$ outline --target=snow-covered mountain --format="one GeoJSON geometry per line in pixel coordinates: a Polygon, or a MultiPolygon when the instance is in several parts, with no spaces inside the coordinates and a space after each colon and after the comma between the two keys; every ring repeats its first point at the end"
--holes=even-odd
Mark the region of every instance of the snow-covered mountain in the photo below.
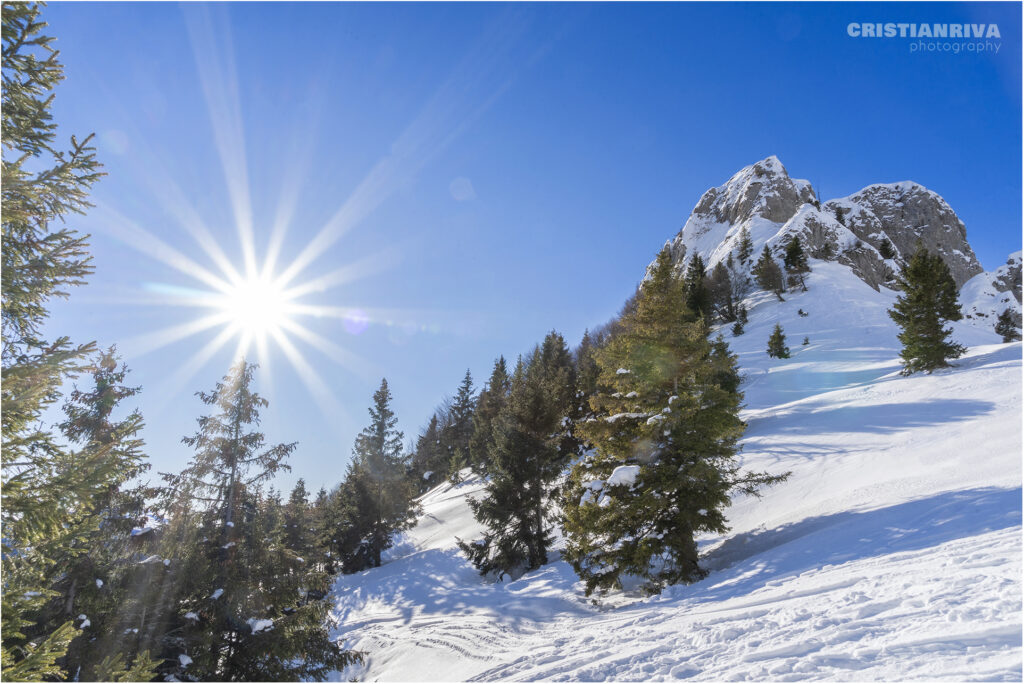
{"type": "MultiPolygon", "coordinates": [[[[912,181],[870,185],[848,197],[821,202],[808,181],[790,178],[783,164],[774,155],[740,170],[723,185],[706,191],[678,234],[668,244],[679,271],[694,253],[699,254],[709,269],[737,252],[744,227],[751,233],[754,261],[766,243],[776,256],[796,234],[812,257],[840,262],[871,287],[893,286],[896,276],[919,242],[943,257],[959,289],[984,271],[970,246],[964,224],[941,196],[912,181]],[[890,259],[883,258],[879,248],[887,240],[896,255],[890,259]]],[[[978,312],[972,319],[992,326],[991,310],[997,315],[1009,305],[1019,317],[1021,296],[1020,262],[1018,254],[1016,270],[984,277],[986,288],[975,282],[962,300],[966,312],[973,307],[978,312]],[[1002,295],[1011,291],[1013,300],[1002,295]]],[[[734,268],[749,271],[751,263],[744,265],[734,262],[734,268]]]]}
{"type": "MultiPolygon", "coordinates": [[[[671,587],[653,598],[623,593],[592,604],[568,564],[557,560],[514,581],[495,584],[481,579],[455,546],[455,538],[472,539],[480,532],[466,501],[480,492],[479,480],[443,485],[423,496],[423,517],[389,554],[384,567],[338,578],[332,593],[338,638],[368,653],[366,665],[338,673],[338,679],[425,681],[450,680],[590,680],[877,679],[1020,680],[1022,676],[1021,344],[1002,344],[991,328],[966,320],[953,324],[955,339],[970,348],[954,367],[930,375],[900,376],[896,327],[886,314],[897,293],[882,286],[875,290],[847,262],[812,259],[807,291],[787,294],[784,303],[761,291],[749,296],[750,318],[745,335],[727,338],[745,377],[743,464],[753,470],[792,471],[790,479],[756,499],[738,496],[727,511],[731,532],[699,541],[708,577],[694,585],[671,587]],[[793,353],[790,359],[769,359],[764,350],[774,324],[781,323],[793,353]]],[[[780,231],[817,220],[855,251],[855,221],[845,227],[803,200],[813,196],[807,183],[791,180],[772,158],[742,172],[703,199],[674,245],[700,251],[709,264],[725,256],[740,224],[749,225],[756,246],[781,240],[780,231]],[[761,190],[775,184],[771,198],[761,190]]]]}

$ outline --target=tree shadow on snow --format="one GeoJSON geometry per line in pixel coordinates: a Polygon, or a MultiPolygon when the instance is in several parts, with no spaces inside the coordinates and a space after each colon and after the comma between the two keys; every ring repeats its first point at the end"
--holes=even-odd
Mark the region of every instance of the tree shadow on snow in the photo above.
{"type": "Polygon", "coordinates": [[[407,624],[416,616],[490,612],[493,621],[509,626],[516,626],[522,622],[548,619],[553,613],[590,612],[590,608],[576,598],[572,587],[579,580],[566,563],[551,562],[515,581],[495,582],[483,579],[457,549],[432,549],[419,552],[377,568],[339,578],[334,589],[340,598],[335,615],[346,631],[356,632],[368,623],[400,621],[407,624]],[[365,606],[375,600],[387,605],[388,614],[366,616],[365,606]]]}
{"type": "Polygon", "coordinates": [[[946,424],[974,419],[990,412],[996,408],[994,402],[951,398],[938,398],[921,401],[858,406],[842,406],[831,408],[823,408],[819,405],[796,406],[773,416],[754,420],[749,436],[755,436],[763,432],[817,435],[825,433],[865,433],[890,434],[902,430],[921,427],[936,427],[946,424]],[[770,430],[765,424],[771,421],[770,430]]]}
{"type": "Polygon", "coordinates": [[[773,529],[739,534],[728,539],[705,557],[701,565],[713,573],[699,584],[677,590],[680,594],[699,601],[717,601],[745,595],[781,579],[824,567],[888,554],[921,550],[955,540],[1022,525],[1022,488],[1004,489],[990,487],[944,493],[871,511],[844,512],[810,518],[773,529]]]}

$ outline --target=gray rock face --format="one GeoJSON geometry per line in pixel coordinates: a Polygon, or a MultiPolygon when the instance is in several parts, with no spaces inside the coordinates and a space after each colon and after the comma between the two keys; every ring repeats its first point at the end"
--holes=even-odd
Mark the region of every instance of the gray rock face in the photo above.
{"type": "Polygon", "coordinates": [[[1022,259],[1021,252],[1016,252],[1008,258],[1007,263],[995,270],[992,284],[995,290],[999,292],[1009,292],[1013,294],[1019,304],[1022,302],[1022,259]]]}
{"type": "Polygon", "coordinates": [[[693,215],[708,217],[719,223],[738,224],[757,216],[776,223],[786,223],[803,204],[815,200],[813,190],[807,181],[791,179],[782,164],[774,155],[739,171],[725,185],[710,189],[703,195],[693,211],[693,215]]]}
{"type": "MultiPolygon", "coordinates": [[[[918,184],[910,182],[871,185],[846,198],[826,202],[822,210],[833,213],[842,212],[842,223],[860,240],[877,250],[886,238],[895,249],[897,263],[902,265],[913,253],[919,240],[928,250],[939,253],[948,266],[958,288],[983,270],[967,240],[965,226],[956,214],[940,196],[918,184]]],[[[863,276],[868,283],[874,286],[886,282],[882,262],[872,266],[864,262],[863,276]]]]}
{"type": "Polygon", "coordinates": [[[791,178],[777,157],[772,156],[739,170],[725,184],[705,191],[681,231],[668,244],[677,272],[682,272],[692,252],[699,252],[708,268],[737,250],[741,230],[749,230],[754,242],[754,258],[765,244],[780,258],[785,245],[794,234],[800,237],[811,257],[845,263],[865,282],[876,290],[882,286],[895,287],[897,274],[920,243],[944,259],[958,288],[983,270],[967,240],[964,223],[939,195],[914,182],[870,185],[850,196],[819,203],[809,182],[791,178]],[[885,241],[891,245],[896,256],[886,260],[879,251],[885,241]]]}

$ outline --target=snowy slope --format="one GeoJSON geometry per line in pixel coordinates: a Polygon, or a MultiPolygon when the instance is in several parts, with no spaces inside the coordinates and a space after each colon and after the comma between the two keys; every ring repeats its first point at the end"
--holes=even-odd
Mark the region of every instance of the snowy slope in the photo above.
{"type": "Polygon", "coordinates": [[[992,331],[957,323],[955,337],[971,349],[954,369],[906,378],[899,375],[897,331],[885,313],[896,293],[874,290],[838,263],[813,261],[808,292],[788,295],[784,304],[761,292],[755,297],[746,334],[729,339],[746,377],[744,461],[750,468],[792,472],[791,478],[758,501],[739,497],[729,510],[732,532],[700,542],[710,576],[695,585],[672,587],[657,596],[613,595],[596,606],[586,599],[568,563],[554,562],[513,582],[492,584],[482,581],[455,548],[455,537],[472,538],[478,529],[465,500],[480,488],[478,480],[438,487],[423,498],[424,517],[392,552],[383,568],[338,578],[333,595],[340,639],[368,653],[367,665],[338,673],[338,678],[397,681],[481,680],[798,679],[1021,679],[1021,345],[1002,345],[992,331]],[[794,355],[788,360],[770,360],[764,352],[770,328],[781,322],[794,355]]]}

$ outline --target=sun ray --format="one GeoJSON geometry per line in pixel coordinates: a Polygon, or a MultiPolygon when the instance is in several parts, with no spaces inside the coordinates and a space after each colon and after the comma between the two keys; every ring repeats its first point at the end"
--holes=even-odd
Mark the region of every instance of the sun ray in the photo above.
{"type": "Polygon", "coordinates": [[[412,179],[470,125],[481,117],[508,88],[515,77],[500,77],[497,73],[508,59],[518,35],[525,27],[521,14],[512,20],[495,26],[481,37],[455,70],[428,101],[421,112],[393,143],[388,154],[378,161],[363,180],[281,275],[281,284],[286,284],[372,212],[401,186],[412,179]],[[490,91],[482,95],[478,91],[482,88],[490,91]]]}
{"type": "Polygon", "coordinates": [[[142,135],[126,108],[103,80],[97,80],[96,84],[111,107],[120,114],[119,126],[128,130],[132,134],[131,146],[138,149],[138,154],[127,155],[125,159],[162,207],[188,232],[230,282],[241,280],[238,272],[215,239],[182,189],[173,179],[162,162],[164,155],[156,154],[148,144],[146,136],[142,135]]]}
{"type": "Polygon", "coordinates": [[[177,367],[161,389],[154,411],[158,413],[183,389],[209,360],[235,336],[236,332],[233,326],[228,325],[221,330],[219,334],[197,351],[183,364],[177,367]]]}
{"type": "Polygon", "coordinates": [[[331,272],[287,289],[283,294],[290,299],[295,299],[314,292],[320,292],[376,274],[396,265],[400,259],[397,249],[391,247],[338,268],[331,272]]]}
{"type": "Polygon", "coordinates": [[[379,374],[379,370],[362,357],[309,330],[295,321],[287,320],[282,323],[282,327],[320,351],[347,370],[357,373],[364,379],[368,380],[379,374]]]}
{"type": "Polygon", "coordinates": [[[252,208],[238,83],[227,8],[202,4],[184,4],[182,8],[213,129],[215,141],[227,185],[243,255],[246,276],[252,277],[257,275],[252,208]]]}
{"type": "Polygon", "coordinates": [[[348,413],[316,372],[310,366],[288,338],[279,330],[274,329],[271,333],[302,382],[318,400],[318,406],[325,416],[335,421],[339,415],[347,422],[348,413]]]}
{"type": "Polygon", "coordinates": [[[278,258],[297,206],[299,196],[311,166],[320,128],[322,115],[325,110],[324,99],[326,90],[322,88],[313,88],[314,79],[307,94],[307,99],[313,102],[311,119],[292,127],[293,132],[301,132],[301,136],[293,134],[292,143],[289,149],[288,160],[285,164],[280,193],[261,275],[268,278],[276,269],[278,258]]]}
{"type": "Polygon", "coordinates": [[[210,286],[215,290],[225,293],[231,285],[194,261],[100,201],[96,201],[94,211],[99,217],[98,225],[102,225],[102,230],[134,249],[210,286]]]}
{"type": "Polygon", "coordinates": [[[124,341],[122,345],[126,352],[133,357],[140,357],[218,325],[228,322],[228,317],[223,311],[199,319],[182,324],[168,327],[157,331],[134,337],[124,341]]]}

